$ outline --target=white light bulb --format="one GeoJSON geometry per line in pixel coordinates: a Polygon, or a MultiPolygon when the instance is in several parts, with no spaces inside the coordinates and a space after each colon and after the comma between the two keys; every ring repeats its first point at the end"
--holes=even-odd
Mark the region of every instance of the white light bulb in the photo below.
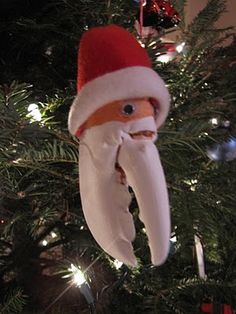
{"type": "Polygon", "coordinates": [[[123,264],[123,263],[116,259],[113,263],[116,269],[118,270],[123,264]]]}
{"type": "Polygon", "coordinates": [[[46,48],[45,54],[49,56],[53,53],[52,52],[53,47],[51,46],[50,46],[46,48]]]}
{"type": "Polygon", "coordinates": [[[145,48],[145,44],[141,42],[143,41],[139,40],[138,41],[141,46],[141,47],[145,48]]]}
{"type": "Polygon", "coordinates": [[[33,103],[29,105],[28,108],[29,116],[33,118],[32,119],[37,121],[41,121],[41,114],[39,110],[38,105],[34,103],[33,103]]]}
{"type": "Polygon", "coordinates": [[[57,236],[57,235],[53,230],[51,233],[51,237],[54,238],[58,237],[57,236]]]}
{"type": "Polygon", "coordinates": [[[212,125],[217,125],[218,123],[218,119],[217,118],[213,118],[210,120],[212,125]]]}
{"type": "Polygon", "coordinates": [[[43,240],[42,243],[43,246],[47,246],[48,243],[47,240],[43,240]]]}
{"type": "Polygon", "coordinates": [[[84,282],[85,284],[86,280],[85,277],[83,273],[78,267],[73,264],[71,264],[71,266],[68,270],[73,273],[73,283],[77,286],[81,286],[84,282]]]}
{"type": "Polygon", "coordinates": [[[166,63],[170,62],[173,58],[173,56],[166,54],[162,54],[164,55],[161,55],[157,57],[157,61],[164,63],[166,63]]]}
{"type": "Polygon", "coordinates": [[[18,163],[22,161],[22,159],[20,158],[17,159],[12,161],[12,162],[17,164],[18,163]]]}
{"type": "Polygon", "coordinates": [[[176,46],[176,50],[178,53],[182,52],[185,45],[185,42],[182,43],[176,46]]]}

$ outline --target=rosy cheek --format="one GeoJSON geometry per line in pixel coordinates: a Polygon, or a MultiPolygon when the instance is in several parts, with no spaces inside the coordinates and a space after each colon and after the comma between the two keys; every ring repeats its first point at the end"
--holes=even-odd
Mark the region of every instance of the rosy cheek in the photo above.
{"type": "Polygon", "coordinates": [[[78,138],[81,136],[85,129],[86,129],[85,124],[83,124],[76,132],[75,136],[78,138]]]}

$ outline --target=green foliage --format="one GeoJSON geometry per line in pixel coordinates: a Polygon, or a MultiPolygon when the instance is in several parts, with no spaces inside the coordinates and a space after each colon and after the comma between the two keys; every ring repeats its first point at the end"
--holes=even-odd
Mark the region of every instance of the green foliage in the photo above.
{"type": "Polygon", "coordinates": [[[52,106],[58,102],[50,100],[47,110],[42,104],[42,112],[47,112],[47,118],[37,122],[27,113],[31,95],[30,86],[14,82],[11,86],[2,86],[0,96],[0,112],[1,122],[0,173],[1,177],[0,192],[1,199],[0,206],[1,223],[0,228],[1,235],[0,258],[0,283],[2,292],[5,280],[10,287],[16,284],[24,288],[25,293],[31,297],[31,302],[39,302],[32,295],[34,282],[41,276],[43,281],[43,272],[54,274],[53,268],[57,267],[64,255],[63,251],[67,246],[76,247],[78,252],[86,247],[95,246],[86,228],[82,230],[80,225],[85,223],[80,208],[80,200],[77,185],[78,180],[77,165],[78,161],[77,148],[77,143],[71,139],[67,131],[63,132],[62,126],[55,120],[54,111],[51,113],[52,106]]]}
{"type": "MultiPolygon", "coordinates": [[[[69,86],[75,95],[75,86],[77,51],[79,40],[83,32],[87,29],[94,26],[110,23],[114,23],[129,27],[133,24],[135,8],[132,1],[122,0],[117,1],[103,0],[98,1],[84,0],[75,1],[71,0],[51,0],[49,1],[42,1],[37,4],[30,3],[26,1],[25,6],[31,5],[30,13],[20,8],[10,19],[6,19],[0,32],[0,37],[3,42],[6,42],[5,49],[0,52],[0,71],[2,75],[0,83],[6,83],[10,84],[12,80],[16,80],[25,82],[29,82],[34,85],[34,91],[37,96],[46,94],[54,96],[54,91],[58,89],[62,89],[69,86]]],[[[9,15],[12,14],[9,7],[9,15]]]]}
{"type": "MultiPolygon", "coordinates": [[[[232,299],[233,292],[235,291],[235,283],[231,283],[215,280],[202,281],[198,279],[194,278],[188,278],[172,284],[172,286],[168,289],[163,290],[159,290],[157,294],[153,296],[149,296],[146,301],[147,308],[145,313],[157,313],[161,311],[168,313],[184,314],[190,312],[194,314],[198,314],[201,313],[200,308],[203,299],[207,300],[207,296],[210,290],[215,300],[219,300],[223,303],[225,302],[231,304],[236,301],[232,299]],[[195,307],[192,305],[195,304],[195,307]]],[[[212,300],[210,296],[210,301],[212,300]]]]}
{"type": "Polygon", "coordinates": [[[15,289],[8,294],[7,293],[6,299],[3,305],[0,304],[0,313],[3,314],[13,314],[22,313],[23,308],[26,303],[26,297],[21,289],[15,289]]]}
{"type": "Polygon", "coordinates": [[[187,30],[190,35],[188,39],[189,44],[193,47],[200,43],[207,47],[211,41],[217,39],[217,33],[222,35],[223,30],[216,30],[214,26],[215,23],[219,18],[226,10],[226,4],[224,0],[209,0],[205,8],[198,14],[190,25],[189,25],[187,30]]]}
{"type": "Polygon", "coordinates": [[[178,26],[181,30],[185,28],[185,6],[187,5],[188,1],[189,0],[174,0],[171,2],[174,7],[179,14],[181,18],[180,24],[178,26]]]}

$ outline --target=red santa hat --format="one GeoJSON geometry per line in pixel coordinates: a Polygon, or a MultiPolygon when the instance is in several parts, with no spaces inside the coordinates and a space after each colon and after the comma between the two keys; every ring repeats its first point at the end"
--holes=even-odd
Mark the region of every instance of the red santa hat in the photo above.
{"type": "Polygon", "coordinates": [[[164,82],[156,72],[151,67],[151,62],[146,51],[138,42],[135,37],[126,30],[121,27],[114,25],[93,28],[84,33],[81,39],[78,56],[78,66],[77,95],[70,109],[68,122],[69,130],[74,136],[77,131],[96,110],[111,102],[121,100],[136,98],[152,98],[156,100],[158,104],[158,113],[156,123],[158,128],[165,120],[169,110],[170,97],[164,82]]]}

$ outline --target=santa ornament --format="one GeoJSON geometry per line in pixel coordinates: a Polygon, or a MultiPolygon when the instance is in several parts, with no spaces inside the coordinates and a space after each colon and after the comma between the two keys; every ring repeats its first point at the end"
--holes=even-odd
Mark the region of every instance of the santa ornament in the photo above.
{"type": "Polygon", "coordinates": [[[135,228],[132,216],[128,209],[131,199],[128,187],[132,187],[138,203],[141,220],[144,224],[148,238],[152,261],[154,265],[161,265],[168,256],[170,233],[170,218],[167,189],[164,174],[155,144],[157,129],[164,123],[169,109],[169,94],[164,82],[160,77],[151,67],[151,62],[145,50],[129,32],[118,26],[111,25],[93,28],[84,33],[81,39],[78,56],[78,74],[77,87],[78,93],[70,109],[68,123],[71,134],[80,138],[79,155],[79,168],[80,190],[83,210],[88,226],[98,244],[109,254],[114,258],[128,265],[136,266],[136,259],[133,251],[132,242],[135,237],[135,228]]]}

